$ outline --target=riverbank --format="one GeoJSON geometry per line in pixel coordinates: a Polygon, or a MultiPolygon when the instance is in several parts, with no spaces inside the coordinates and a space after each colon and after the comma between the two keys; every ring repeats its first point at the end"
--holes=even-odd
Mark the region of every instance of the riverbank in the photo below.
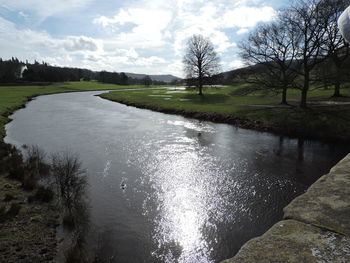
{"type": "Polygon", "coordinates": [[[52,262],[56,254],[56,227],[58,223],[58,214],[53,205],[49,203],[31,202],[28,201],[35,191],[24,191],[20,182],[15,180],[11,180],[7,178],[6,174],[1,174],[0,178],[0,262],[14,263],[45,262],[52,262]]]}
{"type": "Polygon", "coordinates": [[[288,206],[284,208],[284,220],[277,223],[269,230],[264,234],[247,242],[233,258],[224,261],[221,263],[259,263],[278,262],[295,263],[306,262],[310,263],[327,262],[334,262],[343,263],[350,262],[350,183],[350,154],[331,169],[329,174],[323,176],[308,189],[306,193],[293,200],[288,206]]]}
{"type": "MultiPolygon", "coordinates": [[[[106,93],[98,96],[103,98],[130,106],[166,113],[182,115],[183,116],[208,121],[231,124],[238,127],[263,131],[294,137],[301,137],[307,139],[317,139],[327,141],[335,141],[350,142],[350,97],[344,97],[337,99],[331,98],[332,90],[318,90],[310,92],[308,109],[300,109],[297,105],[298,91],[294,90],[289,91],[289,105],[279,105],[279,95],[268,94],[268,96],[260,94],[244,95],[237,95],[237,91],[243,87],[241,86],[217,88],[209,88],[205,90],[204,96],[197,95],[196,91],[186,90],[159,90],[153,91],[149,90],[124,92],[122,91],[106,93]]],[[[350,89],[345,89],[342,94],[350,95],[350,89]]]]}

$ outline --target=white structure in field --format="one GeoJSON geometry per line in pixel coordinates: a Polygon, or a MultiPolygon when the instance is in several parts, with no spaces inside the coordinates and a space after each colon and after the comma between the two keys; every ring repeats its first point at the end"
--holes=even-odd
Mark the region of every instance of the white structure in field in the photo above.
{"type": "Polygon", "coordinates": [[[338,25],[341,33],[345,40],[350,43],[350,5],[341,15],[338,20],[338,25]]]}

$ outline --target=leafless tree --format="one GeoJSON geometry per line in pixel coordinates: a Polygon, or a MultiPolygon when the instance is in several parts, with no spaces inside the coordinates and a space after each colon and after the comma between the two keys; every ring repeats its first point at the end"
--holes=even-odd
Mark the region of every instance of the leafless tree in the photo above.
{"type": "Polygon", "coordinates": [[[334,85],[334,97],[339,97],[341,96],[340,92],[341,84],[348,80],[347,73],[344,72],[343,67],[344,64],[349,57],[349,46],[342,37],[339,29],[337,23],[338,20],[343,11],[349,6],[350,2],[349,0],[332,0],[330,4],[330,0],[323,0],[319,3],[322,9],[322,18],[325,32],[323,42],[322,40],[323,45],[321,47],[323,51],[327,57],[327,61],[320,67],[326,68],[326,70],[322,69],[324,81],[329,84],[334,85]]]}
{"type": "Polygon", "coordinates": [[[183,61],[187,78],[196,78],[198,82],[199,95],[203,95],[203,82],[204,78],[210,77],[219,72],[219,58],[217,54],[214,49],[214,46],[208,38],[205,38],[201,35],[193,35],[189,40],[187,44],[187,49],[185,54],[183,58],[183,61]]]}
{"type": "Polygon", "coordinates": [[[256,72],[247,76],[246,80],[247,82],[255,84],[257,89],[272,90],[283,93],[282,94],[281,104],[287,104],[287,89],[295,86],[296,73],[293,69],[296,63],[296,48],[300,38],[290,25],[286,21],[284,18],[285,13],[281,12],[278,19],[275,22],[261,25],[253,32],[249,35],[248,39],[244,40],[239,46],[240,50],[240,55],[243,60],[248,66],[258,64],[263,66],[264,70],[261,72],[256,72]]]}
{"type": "Polygon", "coordinates": [[[81,167],[81,163],[79,160],[78,156],[71,154],[67,152],[52,155],[52,174],[54,179],[54,183],[56,187],[58,196],[62,206],[66,209],[66,212],[70,215],[74,213],[74,210],[79,210],[84,202],[86,190],[87,182],[87,178],[85,172],[81,167]]]}
{"type": "Polygon", "coordinates": [[[296,71],[302,77],[302,82],[300,86],[301,94],[300,107],[304,108],[307,107],[307,97],[312,79],[311,71],[319,64],[323,62],[325,58],[322,47],[326,33],[323,16],[324,16],[324,10],[320,0],[296,0],[292,7],[286,10],[286,21],[301,38],[297,46],[297,58],[301,64],[300,69],[296,71]]]}

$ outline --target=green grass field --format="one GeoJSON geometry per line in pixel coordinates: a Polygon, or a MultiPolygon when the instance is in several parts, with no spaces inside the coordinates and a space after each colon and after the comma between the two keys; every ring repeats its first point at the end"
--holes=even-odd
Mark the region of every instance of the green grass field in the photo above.
{"type": "MultiPolygon", "coordinates": [[[[280,106],[280,95],[274,94],[266,94],[258,93],[247,95],[236,95],[245,85],[239,85],[222,88],[209,88],[205,89],[203,97],[199,96],[196,91],[180,90],[151,90],[117,91],[102,95],[101,97],[123,103],[136,105],[142,107],[151,108],[162,111],[175,110],[186,112],[213,113],[223,115],[228,115],[261,122],[265,127],[279,127],[282,131],[294,130],[309,137],[347,139],[350,133],[350,105],[340,104],[350,102],[350,98],[344,97],[336,100],[331,98],[333,91],[332,89],[326,90],[318,89],[309,91],[309,105],[308,109],[300,109],[298,106],[300,94],[300,90],[291,90],[287,93],[290,106],[280,106]]],[[[350,88],[341,90],[343,95],[350,96],[350,88]]]]}
{"type": "Polygon", "coordinates": [[[5,116],[9,113],[11,113],[26,103],[29,97],[58,93],[71,92],[85,91],[102,90],[125,89],[126,88],[130,89],[145,88],[145,86],[122,86],[111,84],[106,84],[95,82],[96,81],[87,82],[81,81],[83,82],[71,82],[57,83],[49,85],[43,86],[0,86],[0,141],[5,135],[5,131],[4,127],[8,120],[9,119],[5,116]]]}

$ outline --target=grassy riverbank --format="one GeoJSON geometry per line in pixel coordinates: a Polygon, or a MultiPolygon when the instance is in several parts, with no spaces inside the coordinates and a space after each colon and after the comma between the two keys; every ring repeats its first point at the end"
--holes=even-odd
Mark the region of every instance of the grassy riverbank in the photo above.
{"type": "Polygon", "coordinates": [[[122,86],[111,84],[105,84],[93,81],[89,82],[80,81],[82,82],[72,82],[56,83],[48,85],[22,86],[0,86],[0,140],[2,140],[5,135],[5,131],[4,126],[9,121],[8,116],[12,113],[17,109],[23,107],[28,100],[33,97],[40,95],[44,95],[51,94],[68,92],[89,91],[102,90],[123,89],[127,88],[130,89],[145,88],[145,86],[122,86]]]}
{"type": "MultiPolygon", "coordinates": [[[[204,120],[234,124],[240,127],[273,132],[293,136],[301,136],[307,138],[313,138],[329,140],[333,140],[350,141],[350,97],[343,97],[338,99],[332,99],[331,96],[334,90],[315,90],[310,92],[309,97],[309,106],[306,110],[298,108],[298,100],[300,95],[298,90],[290,90],[288,94],[289,102],[288,106],[280,105],[280,95],[272,94],[264,94],[258,93],[247,95],[240,95],[244,89],[244,85],[238,85],[236,86],[217,88],[207,88],[204,92],[204,96],[198,96],[196,91],[186,90],[144,90],[109,92],[111,93],[101,95],[103,98],[123,103],[127,105],[139,107],[167,113],[172,113],[204,120]]],[[[350,96],[350,89],[343,89],[342,94],[350,96]]]]}

